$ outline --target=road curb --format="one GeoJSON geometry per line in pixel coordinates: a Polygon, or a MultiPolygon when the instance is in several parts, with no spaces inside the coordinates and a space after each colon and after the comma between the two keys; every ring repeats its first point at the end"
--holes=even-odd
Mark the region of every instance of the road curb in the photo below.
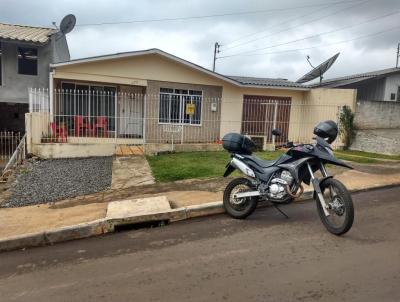
{"type": "Polygon", "coordinates": [[[93,221],[79,224],[71,226],[67,226],[58,228],[43,232],[33,233],[10,237],[0,240],[0,252],[14,250],[23,248],[47,245],[51,245],[57,243],[76,239],[80,239],[103,234],[114,231],[113,227],[105,218],[93,221]]]}
{"type": "MultiPolygon", "coordinates": [[[[104,218],[89,222],[75,225],[62,227],[47,231],[27,234],[6,238],[0,240],[0,252],[8,251],[31,247],[50,245],[61,242],[101,235],[115,231],[115,227],[119,225],[134,224],[155,221],[166,221],[173,222],[185,220],[193,218],[220,214],[225,212],[222,201],[208,203],[177,208],[170,211],[124,218],[116,219],[108,219],[104,218]]],[[[390,188],[399,186],[400,184],[385,185],[359,189],[349,190],[353,193],[370,191],[373,190],[390,188]]],[[[302,197],[296,202],[304,202],[312,200],[313,191],[309,191],[304,193],[302,197]]]]}

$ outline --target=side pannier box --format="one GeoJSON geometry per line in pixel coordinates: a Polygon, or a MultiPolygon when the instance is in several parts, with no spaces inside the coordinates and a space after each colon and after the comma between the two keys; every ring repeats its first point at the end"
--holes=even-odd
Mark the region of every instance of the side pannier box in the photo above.
{"type": "Polygon", "coordinates": [[[256,144],[249,138],[243,135],[236,133],[229,133],[224,136],[222,140],[224,149],[232,153],[245,154],[250,155],[256,148],[256,144]]]}

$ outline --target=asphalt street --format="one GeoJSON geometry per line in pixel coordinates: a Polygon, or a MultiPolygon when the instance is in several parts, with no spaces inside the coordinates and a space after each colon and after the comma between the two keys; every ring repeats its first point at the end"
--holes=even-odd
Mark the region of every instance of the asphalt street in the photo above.
{"type": "Polygon", "coordinates": [[[314,202],[295,203],[281,208],[291,217],[286,219],[272,207],[259,209],[245,221],[234,220],[224,215],[218,215],[175,223],[162,227],[127,231],[100,237],[68,242],[51,246],[9,252],[0,254],[0,301],[114,301],[323,301],[400,301],[400,187],[353,194],[355,205],[355,219],[353,227],[347,235],[337,237],[327,232],[319,220],[314,202]]]}

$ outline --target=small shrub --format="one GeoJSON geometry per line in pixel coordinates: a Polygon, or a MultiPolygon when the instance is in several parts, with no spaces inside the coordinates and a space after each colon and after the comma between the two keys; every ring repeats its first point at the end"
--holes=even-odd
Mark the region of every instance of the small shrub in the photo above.
{"type": "Polygon", "coordinates": [[[356,134],[354,126],[354,119],[355,115],[352,111],[350,107],[346,106],[343,106],[339,117],[339,130],[344,142],[344,149],[347,150],[350,146],[354,139],[356,134]]]}

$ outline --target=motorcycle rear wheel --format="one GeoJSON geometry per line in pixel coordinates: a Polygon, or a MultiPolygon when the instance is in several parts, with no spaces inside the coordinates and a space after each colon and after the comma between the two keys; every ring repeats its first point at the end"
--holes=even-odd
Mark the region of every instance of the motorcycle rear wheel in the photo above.
{"type": "Polygon", "coordinates": [[[316,198],[318,213],[322,222],[328,231],[335,235],[339,236],[348,232],[352,226],[354,219],[354,209],[351,195],[345,186],[338,180],[330,178],[322,183],[321,188],[325,201],[329,207],[328,211],[330,215],[326,216],[318,197],[316,198]]]}
{"type": "Polygon", "coordinates": [[[255,189],[250,180],[246,178],[236,178],[229,183],[225,189],[223,197],[223,205],[228,215],[236,219],[244,219],[253,213],[257,206],[258,201],[257,197],[247,197],[239,199],[234,199],[233,195],[240,192],[254,191],[255,189]]]}

